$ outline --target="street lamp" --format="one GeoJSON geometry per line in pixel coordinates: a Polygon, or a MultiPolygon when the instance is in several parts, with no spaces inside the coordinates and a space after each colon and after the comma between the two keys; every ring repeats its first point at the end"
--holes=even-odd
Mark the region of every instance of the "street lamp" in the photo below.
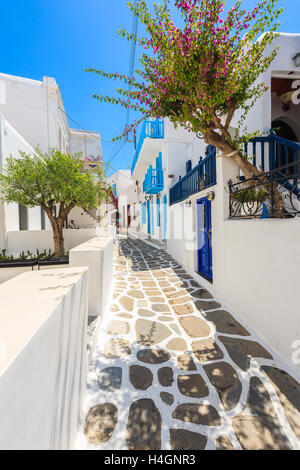
{"type": "Polygon", "coordinates": [[[209,201],[213,201],[215,197],[215,193],[213,191],[209,191],[211,192],[208,192],[207,196],[207,200],[209,201]]]}

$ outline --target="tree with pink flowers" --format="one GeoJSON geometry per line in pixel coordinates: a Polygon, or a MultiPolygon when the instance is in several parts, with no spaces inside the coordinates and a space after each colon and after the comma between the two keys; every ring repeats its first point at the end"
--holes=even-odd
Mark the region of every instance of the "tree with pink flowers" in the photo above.
{"type": "Polygon", "coordinates": [[[249,110],[268,88],[265,84],[259,81],[261,74],[268,69],[277,52],[277,48],[272,48],[271,44],[277,34],[278,18],[282,10],[277,7],[278,0],[262,0],[251,12],[242,8],[246,1],[238,0],[228,12],[224,10],[225,0],[175,0],[175,6],[181,14],[183,26],[179,27],[173,22],[170,7],[171,0],[164,0],[150,11],[145,0],[140,0],[135,3],[129,1],[128,6],[144,26],[145,37],[138,37],[123,30],[119,31],[120,35],[144,48],[144,52],[140,59],[141,67],[133,77],[118,73],[109,73],[93,69],[87,70],[105,77],[120,81],[125,87],[116,90],[119,94],[118,98],[99,95],[92,95],[101,101],[120,105],[141,113],[141,118],[127,127],[119,138],[123,138],[143,120],[149,118],[169,118],[175,126],[181,126],[190,132],[203,136],[205,142],[215,146],[221,154],[231,156],[247,178],[259,172],[252,164],[243,157],[241,142],[249,137],[244,126],[245,119],[249,110]],[[230,131],[230,125],[237,109],[240,116],[235,136],[230,131]]]}

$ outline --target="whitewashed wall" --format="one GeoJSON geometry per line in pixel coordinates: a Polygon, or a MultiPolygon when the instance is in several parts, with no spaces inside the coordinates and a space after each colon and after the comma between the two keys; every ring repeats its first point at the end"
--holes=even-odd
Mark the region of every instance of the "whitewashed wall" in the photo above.
{"type": "Polygon", "coordinates": [[[1,284],[25,272],[31,272],[33,268],[29,267],[23,267],[5,268],[1,267],[0,270],[0,284],[1,284]]]}
{"type": "MultiPolygon", "coordinates": [[[[23,250],[29,250],[35,253],[36,249],[40,250],[49,249],[53,250],[53,237],[52,230],[29,230],[27,231],[9,231],[7,234],[7,246],[8,252],[17,255],[23,250]]],[[[101,236],[105,233],[100,229],[95,228],[93,229],[64,229],[65,250],[68,251],[78,245],[83,243],[96,236],[101,236]]]]}
{"type": "Polygon", "coordinates": [[[185,202],[171,206],[169,213],[169,230],[167,246],[168,252],[185,267],[187,271],[212,292],[239,317],[251,327],[282,357],[295,369],[299,372],[300,366],[292,363],[293,342],[300,339],[300,329],[299,304],[297,295],[300,272],[300,219],[270,220],[272,219],[228,220],[229,211],[228,192],[224,190],[229,179],[235,180],[237,176],[237,168],[229,158],[217,158],[217,167],[218,185],[208,190],[216,192],[212,206],[213,284],[208,282],[197,274],[197,233],[196,200],[207,195],[208,189],[192,197],[192,208],[187,208],[185,202]]]}
{"type": "Polygon", "coordinates": [[[132,192],[131,190],[125,191],[118,196],[118,203],[120,218],[119,220],[121,228],[128,228],[127,206],[130,205],[130,226],[138,226],[140,217],[138,199],[134,187],[132,187],[132,192]],[[134,204],[135,206],[135,216],[134,213],[134,204]],[[125,213],[125,218],[123,217],[125,213]]]}
{"type": "Polygon", "coordinates": [[[95,214],[96,220],[92,217],[81,208],[79,207],[74,207],[70,212],[68,216],[68,223],[72,220],[74,220],[75,225],[80,228],[83,229],[87,229],[96,228],[97,226],[97,213],[99,212],[95,212],[95,214]]]}
{"type": "MultiPolygon", "coordinates": [[[[272,118],[280,116],[272,116],[272,105],[271,80],[272,76],[278,77],[283,76],[290,79],[300,77],[299,68],[296,68],[292,59],[300,50],[300,34],[280,33],[279,37],[275,39],[265,52],[269,54],[275,47],[279,46],[279,52],[268,70],[259,78],[259,82],[265,82],[269,89],[262,98],[256,102],[254,106],[247,115],[247,120],[246,124],[250,132],[251,131],[258,130],[261,132],[267,132],[271,129],[272,118]]],[[[235,128],[241,114],[237,112],[233,121],[231,125],[235,128]]]]}
{"type": "Polygon", "coordinates": [[[86,364],[87,288],[88,277],[86,268],[71,268],[22,274],[0,286],[0,344],[1,348],[0,365],[0,450],[39,450],[72,449],[82,415],[83,400],[86,384],[86,364]]]}
{"type": "MultiPolygon", "coordinates": [[[[20,150],[29,154],[33,154],[34,150],[29,144],[16,130],[0,113],[0,166],[5,165],[6,160],[9,156],[18,157],[20,150]]],[[[3,225],[2,231],[5,233],[6,231],[19,229],[19,211],[18,206],[15,202],[10,204],[5,204],[3,209],[2,207],[2,217],[1,217],[3,225]]],[[[41,221],[40,208],[28,208],[28,229],[41,229],[41,221]]],[[[1,248],[5,248],[5,240],[2,239],[1,248]]]]}
{"type": "Polygon", "coordinates": [[[107,308],[111,297],[112,289],[113,259],[113,239],[109,237],[104,237],[100,238],[94,238],[70,250],[70,267],[85,266],[89,267],[89,314],[103,317],[104,314],[107,308]]]}
{"type": "Polygon", "coordinates": [[[83,159],[88,158],[94,160],[98,160],[102,159],[101,141],[100,134],[95,132],[96,133],[80,130],[70,129],[70,152],[73,154],[81,151],[83,159]]]}
{"type": "MultiPolygon", "coordinates": [[[[18,150],[22,150],[28,153],[32,153],[34,148],[38,146],[44,153],[51,147],[59,148],[63,153],[68,151],[75,152],[82,151],[85,156],[92,158],[102,158],[100,133],[70,129],[68,124],[60,91],[55,79],[51,77],[45,77],[41,80],[33,80],[0,73],[0,112],[3,116],[0,125],[2,129],[0,139],[0,165],[5,164],[5,160],[9,155],[18,156],[18,150]]],[[[18,206],[10,203],[5,210],[5,217],[0,213],[0,218],[8,231],[19,230],[19,219],[18,206]]],[[[40,208],[28,208],[28,230],[41,230],[41,213],[40,208]]],[[[5,247],[5,230],[0,235],[0,248],[5,247]]],[[[50,228],[50,223],[46,216],[46,228],[50,228]]]]}
{"type": "Polygon", "coordinates": [[[116,187],[116,189],[117,197],[121,192],[125,191],[132,182],[131,175],[131,171],[129,170],[122,170],[122,169],[117,172],[116,172],[109,177],[108,176],[107,181],[112,187],[115,183],[116,187]]]}
{"type": "Polygon", "coordinates": [[[59,114],[58,105],[60,105],[59,94],[57,84],[54,78],[50,77],[46,77],[41,81],[27,79],[4,74],[0,74],[0,82],[2,90],[0,104],[0,111],[11,124],[24,138],[34,148],[38,145],[42,151],[46,151],[50,145],[59,147],[59,119],[62,123],[65,119],[63,115],[59,114]]]}

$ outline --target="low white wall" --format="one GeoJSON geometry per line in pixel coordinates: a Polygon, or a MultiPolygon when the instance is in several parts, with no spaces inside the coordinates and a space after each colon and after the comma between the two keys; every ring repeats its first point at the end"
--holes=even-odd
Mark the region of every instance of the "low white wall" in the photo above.
{"type": "Polygon", "coordinates": [[[82,414],[82,408],[86,382],[86,343],[88,274],[85,268],[68,268],[48,271],[24,273],[5,283],[0,286],[0,449],[46,449],[72,449],[82,414]]]}
{"type": "Polygon", "coordinates": [[[96,232],[96,236],[99,237],[111,237],[113,240],[114,243],[117,239],[117,230],[115,225],[109,225],[105,227],[97,227],[96,232]]]}
{"type": "Polygon", "coordinates": [[[102,316],[106,309],[110,298],[112,286],[113,260],[113,242],[112,238],[106,238],[95,238],[85,243],[74,248],[70,252],[70,266],[87,266],[89,269],[89,314],[92,315],[102,316]]]}
{"type": "Polygon", "coordinates": [[[0,267],[0,284],[9,280],[23,273],[23,272],[32,271],[32,268],[30,267],[20,267],[6,268],[0,267]]]}
{"type": "MultiPolygon", "coordinates": [[[[38,250],[48,249],[54,250],[53,241],[53,237],[52,230],[30,230],[26,231],[9,231],[7,234],[7,246],[8,252],[17,255],[22,251],[28,250],[35,253],[37,248],[38,250]]],[[[97,229],[64,229],[65,250],[67,251],[84,242],[98,235],[97,229]]]]}

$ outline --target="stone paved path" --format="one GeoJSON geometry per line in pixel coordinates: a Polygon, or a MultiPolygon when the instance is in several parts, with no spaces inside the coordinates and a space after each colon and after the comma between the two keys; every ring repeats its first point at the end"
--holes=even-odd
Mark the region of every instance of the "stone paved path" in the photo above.
{"type": "Polygon", "coordinates": [[[282,367],[262,344],[203,288],[188,275],[165,251],[154,248],[141,241],[121,238],[114,262],[114,292],[109,317],[100,329],[89,375],[85,422],[78,443],[78,448],[105,449],[170,449],[187,450],[210,449],[300,449],[300,386],[282,367]]]}

